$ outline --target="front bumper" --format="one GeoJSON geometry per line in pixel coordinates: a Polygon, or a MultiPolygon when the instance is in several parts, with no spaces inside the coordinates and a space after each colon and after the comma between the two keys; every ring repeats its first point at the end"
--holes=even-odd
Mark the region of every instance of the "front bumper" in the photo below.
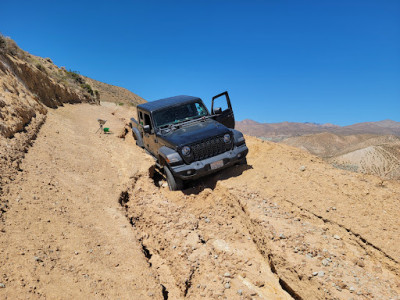
{"type": "Polygon", "coordinates": [[[175,176],[183,180],[187,180],[196,179],[209,174],[213,173],[222,169],[233,165],[239,162],[247,156],[248,150],[247,146],[244,144],[240,146],[235,146],[234,149],[228,151],[213,157],[208,158],[203,160],[194,162],[188,165],[171,166],[170,168],[174,176],[175,176]],[[221,166],[213,170],[210,165],[211,164],[219,161],[223,162],[221,166]]]}

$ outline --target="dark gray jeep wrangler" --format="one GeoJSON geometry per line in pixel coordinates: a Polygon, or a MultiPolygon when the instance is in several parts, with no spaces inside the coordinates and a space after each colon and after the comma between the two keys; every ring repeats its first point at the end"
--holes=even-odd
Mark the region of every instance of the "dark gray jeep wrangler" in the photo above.
{"type": "Polygon", "coordinates": [[[132,118],[130,124],[137,145],[145,149],[155,160],[158,167],[164,170],[170,190],[181,190],[185,181],[198,178],[235,164],[247,164],[246,157],[248,150],[242,133],[234,129],[235,122],[231,104],[228,93],[224,92],[212,98],[211,115],[200,98],[189,96],[177,96],[137,105],[138,120],[132,118]],[[214,107],[215,100],[224,95],[227,102],[223,104],[228,108],[224,109],[214,107]]]}

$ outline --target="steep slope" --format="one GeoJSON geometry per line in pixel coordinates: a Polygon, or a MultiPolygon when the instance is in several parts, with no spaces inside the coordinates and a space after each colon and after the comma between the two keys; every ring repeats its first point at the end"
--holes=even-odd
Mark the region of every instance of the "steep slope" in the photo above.
{"type": "Polygon", "coordinates": [[[83,82],[79,82],[67,72],[55,66],[50,59],[45,59],[31,55],[18,47],[12,39],[0,36],[0,218],[7,206],[7,199],[2,199],[2,185],[14,178],[24,155],[35,138],[40,127],[45,120],[48,107],[53,108],[60,106],[64,103],[77,103],[81,102],[98,103],[98,101],[83,82]]]}
{"type": "Polygon", "coordinates": [[[400,154],[399,149],[400,141],[400,137],[389,135],[371,135],[367,134],[353,135],[338,135],[330,133],[319,133],[321,134],[306,135],[298,137],[293,137],[283,140],[282,143],[300,148],[326,159],[330,163],[337,167],[363,173],[372,174],[388,179],[400,179],[400,154]]]}
{"type": "Polygon", "coordinates": [[[328,161],[337,167],[344,168],[353,169],[358,172],[377,175],[383,178],[392,179],[400,179],[400,139],[396,142],[372,146],[367,147],[330,158],[328,161]]]}
{"type": "Polygon", "coordinates": [[[87,77],[85,77],[86,81],[96,90],[100,92],[100,101],[111,102],[119,104],[128,104],[132,106],[136,106],[139,104],[147,102],[143,98],[124,88],[107,84],[87,77]]]}

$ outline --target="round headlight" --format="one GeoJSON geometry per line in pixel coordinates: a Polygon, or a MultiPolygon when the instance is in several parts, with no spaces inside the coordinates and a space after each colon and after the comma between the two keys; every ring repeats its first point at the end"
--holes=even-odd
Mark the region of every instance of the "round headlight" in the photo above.
{"type": "Polygon", "coordinates": [[[231,142],[231,136],[229,134],[225,134],[224,137],[224,142],[228,144],[229,143],[231,142]]]}
{"type": "Polygon", "coordinates": [[[190,147],[186,146],[184,146],[181,151],[183,155],[188,156],[189,156],[191,151],[190,147]]]}

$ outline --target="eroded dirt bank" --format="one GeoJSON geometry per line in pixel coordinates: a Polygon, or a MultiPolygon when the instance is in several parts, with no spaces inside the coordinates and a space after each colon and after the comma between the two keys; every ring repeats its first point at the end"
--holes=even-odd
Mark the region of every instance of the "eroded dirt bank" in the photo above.
{"type": "Polygon", "coordinates": [[[154,169],[152,160],[136,146],[129,134],[125,140],[116,137],[132,112],[123,107],[78,104],[50,111],[34,145],[26,155],[16,179],[4,187],[10,206],[0,232],[1,298],[30,297],[66,298],[177,299],[186,298],[199,299],[398,299],[400,286],[399,273],[399,198],[400,186],[398,182],[383,182],[377,178],[334,169],[320,159],[294,148],[247,138],[249,149],[248,166],[238,166],[193,183],[192,187],[180,192],[169,192],[162,178],[154,169]],[[97,118],[107,119],[107,126],[116,134],[96,135],[97,118]]]}

